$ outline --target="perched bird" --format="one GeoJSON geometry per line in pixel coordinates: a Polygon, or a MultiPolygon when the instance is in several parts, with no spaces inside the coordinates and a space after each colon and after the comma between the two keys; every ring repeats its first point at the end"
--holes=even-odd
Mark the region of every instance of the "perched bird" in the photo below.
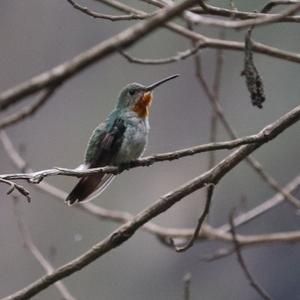
{"type": "MultiPolygon", "coordinates": [[[[90,138],[86,151],[84,164],[80,166],[80,169],[85,169],[101,167],[108,165],[117,165],[129,162],[136,159],[141,156],[145,149],[147,143],[149,128],[148,116],[153,97],[153,90],[160,85],[180,75],[173,75],[158,81],[148,86],[145,86],[138,83],[131,83],[124,87],[119,96],[118,102],[115,108],[110,114],[105,122],[101,123],[93,132],[90,138]]],[[[79,202],[91,200],[97,196],[110,184],[114,177],[112,174],[95,174],[82,177],[67,197],[65,201],[69,205],[79,202]]]]}

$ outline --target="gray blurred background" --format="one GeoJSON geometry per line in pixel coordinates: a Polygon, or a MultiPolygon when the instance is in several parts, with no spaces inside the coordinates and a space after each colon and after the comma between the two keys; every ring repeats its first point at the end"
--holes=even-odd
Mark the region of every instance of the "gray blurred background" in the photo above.
{"type": "MultiPolygon", "coordinates": [[[[163,86],[156,91],[150,119],[151,131],[146,155],[168,151],[208,142],[211,109],[202,89],[195,78],[193,59],[162,66],[147,66],[131,64],[117,54],[96,64],[67,82],[35,116],[10,128],[7,132],[32,168],[39,170],[56,166],[73,168],[81,163],[86,144],[92,130],[113,109],[120,89],[127,83],[136,81],[147,84],[173,73],[180,73],[180,78],[163,86]]],[[[140,230],[132,239],[64,281],[76,298],[93,300],[100,299],[183,299],[183,277],[186,272],[192,273],[191,299],[260,299],[247,282],[234,256],[210,263],[199,261],[202,256],[225,245],[215,242],[197,244],[185,254],[178,254],[160,244],[156,238],[140,230]]],[[[67,1],[51,0],[1,0],[0,8],[0,90],[3,91],[67,60],[134,23],[126,21],[114,22],[93,19],[73,9],[67,1]]],[[[243,65],[243,53],[226,51],[221,88],[221,99],[226,115],[241,136],[255,133],[269,123],[299,104],[299,65],[261,55],[255,55],[256,63],[264,80],[267,100],[262,111],[252,107],[243,79],[240,75],[243,65]]],[[[26,184],[32,193],[32,204],[20,203],[24,218],[39,249],[57,267],[81,254],[116,228],[117,224],[107,221],[100,221],[53,199],[26,184]]],[[[203,154],[173,162],[158,163],[150,168],[140,168],[121,174],[94,203],[106,208],[127,211],[134,214],[148,206],[160,196],[207,170],[207,155],[203,154]]],[[[5,296],[27,285],[45,273],[41,267],[24,247],[18,230],[11,197],[5,195],[7,186],[0,185],[0,296],[5,296]]],[[[300,244],[288,245],[274,245],[246,249],[244,253],[249,268],[264,287],[275,299],[300,299],[300,244]]],[[[251,208],[275,194],[244,162],[226,176],[216,189],[209,219],[212,225],[221,225],[228,220],[228,214],[240,201],[242,196],[246,197],[245,208],[251,208]]],[[[299,173],[299,123],[254,154],[283,186],[299,173]]],[[[157,58],[170,56],[191,46],[189,41],[161,28],[129,49],[130,53],[143,58],[157,58]]],[[[299,229],[299,217],[289,205],[284,203],[264,216],[241,228],[239,232],[251,234],[293,230],[299,229]]],[[[166,226],[193,227],[203,207],[204,192],[196,192],[153,221],[166,226]]],[[[253,36],[256,40],[284,49],[298,52],[300,47],[299,24],[279,24],[256,29],[253,36]]],[[[204,74],[210,79],[214,76],[215,50],[203,50],[202,54],[204,74]]],[[[51,178],[51,183],[68,192],[75,183],[75,179],[64,177],[51,178]]],[[[1,173],[17,172],[0,146],[1,173]]],[[[236,1],[237,8],[253,10],[261,7],[264,1],[241,1],[236,1]]],[[[54,286],[39,294],[34,299],[61,299],[54,286]]],[[[99,3],[86,1],[81,3],[103,13],[118,13],[99,3]]],[[[243,32],[227,31],[227,38],[243,40],[243,32]]],[[[123,1],[133,6],[143,8],[148,7],[139,1],[123,1]]],[[[202,32],[218,37],[217,29],[203,28],[202,32]]],[[[228,139],[222,128],[218,135],[218,140],[228,139]]],[[[8,111],[10,112],[29,103],[30,99],[8,111]]],[[[225,156],[227,152],[218,152],[218,160],[225,156]]],[[[223,1],[214,1],[221,6],[223,1]]]]}

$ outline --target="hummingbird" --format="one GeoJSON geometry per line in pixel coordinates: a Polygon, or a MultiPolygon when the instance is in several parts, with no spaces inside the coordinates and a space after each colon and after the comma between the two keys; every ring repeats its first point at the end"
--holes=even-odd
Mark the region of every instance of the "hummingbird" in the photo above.
{"type": "MultiPolygon", "coordinates": [[[[130,83],[123,88],[119,96],[117,104],[106,120],[98,125],[94,130],[89,140],[85,153],[84,163],[77,168],[81,170],[86,170],[92,168],[103,167],[108,165],[117,166],[137,159],[142,155],[146,147],[148,141],[149,125],[149,112],[153,98],[153,90],[162,84],[179,76],[180,75],[176,74],[158,81],[148,86],[137,83],[130,83]]],[[[68,205],[91,200],[102,193],[107,186],[113,181],[114,174],[103,174],[100,173],[82,177],[69,194],[65,200],[68,205]]]]}

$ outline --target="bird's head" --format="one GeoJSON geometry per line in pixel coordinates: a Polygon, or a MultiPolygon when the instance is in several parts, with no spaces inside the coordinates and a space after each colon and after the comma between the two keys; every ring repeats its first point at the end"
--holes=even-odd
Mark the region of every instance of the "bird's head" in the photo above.
{"type": "Polygon", "coordinates": [[[124,109],[134,111],[139,117],[144,118],[148,116],[150,107],[153,99],[153,90],[160,85],[166,82],[179,76],[176,74],[163,79],[156,82],[148,86],[143,85],[138,83],[131,83],[124,87],[120,94],[118,103],[116,108],[124,110],[124,109]]]}

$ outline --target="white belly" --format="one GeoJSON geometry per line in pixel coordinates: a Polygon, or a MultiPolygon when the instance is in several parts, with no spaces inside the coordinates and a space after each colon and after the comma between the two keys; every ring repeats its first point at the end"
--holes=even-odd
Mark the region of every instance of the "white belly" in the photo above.
{"type": "Polygon", "coordinates": [[[149,127],[147,119],[141,119],[135,118],[129,122],[126,127],[126,131],[124,133],[124,137],[118,154],[115,160],[116,164],[127,162],[134,160],[141,156],[145,149],[147,144],[148,138],[149,127]]]}

